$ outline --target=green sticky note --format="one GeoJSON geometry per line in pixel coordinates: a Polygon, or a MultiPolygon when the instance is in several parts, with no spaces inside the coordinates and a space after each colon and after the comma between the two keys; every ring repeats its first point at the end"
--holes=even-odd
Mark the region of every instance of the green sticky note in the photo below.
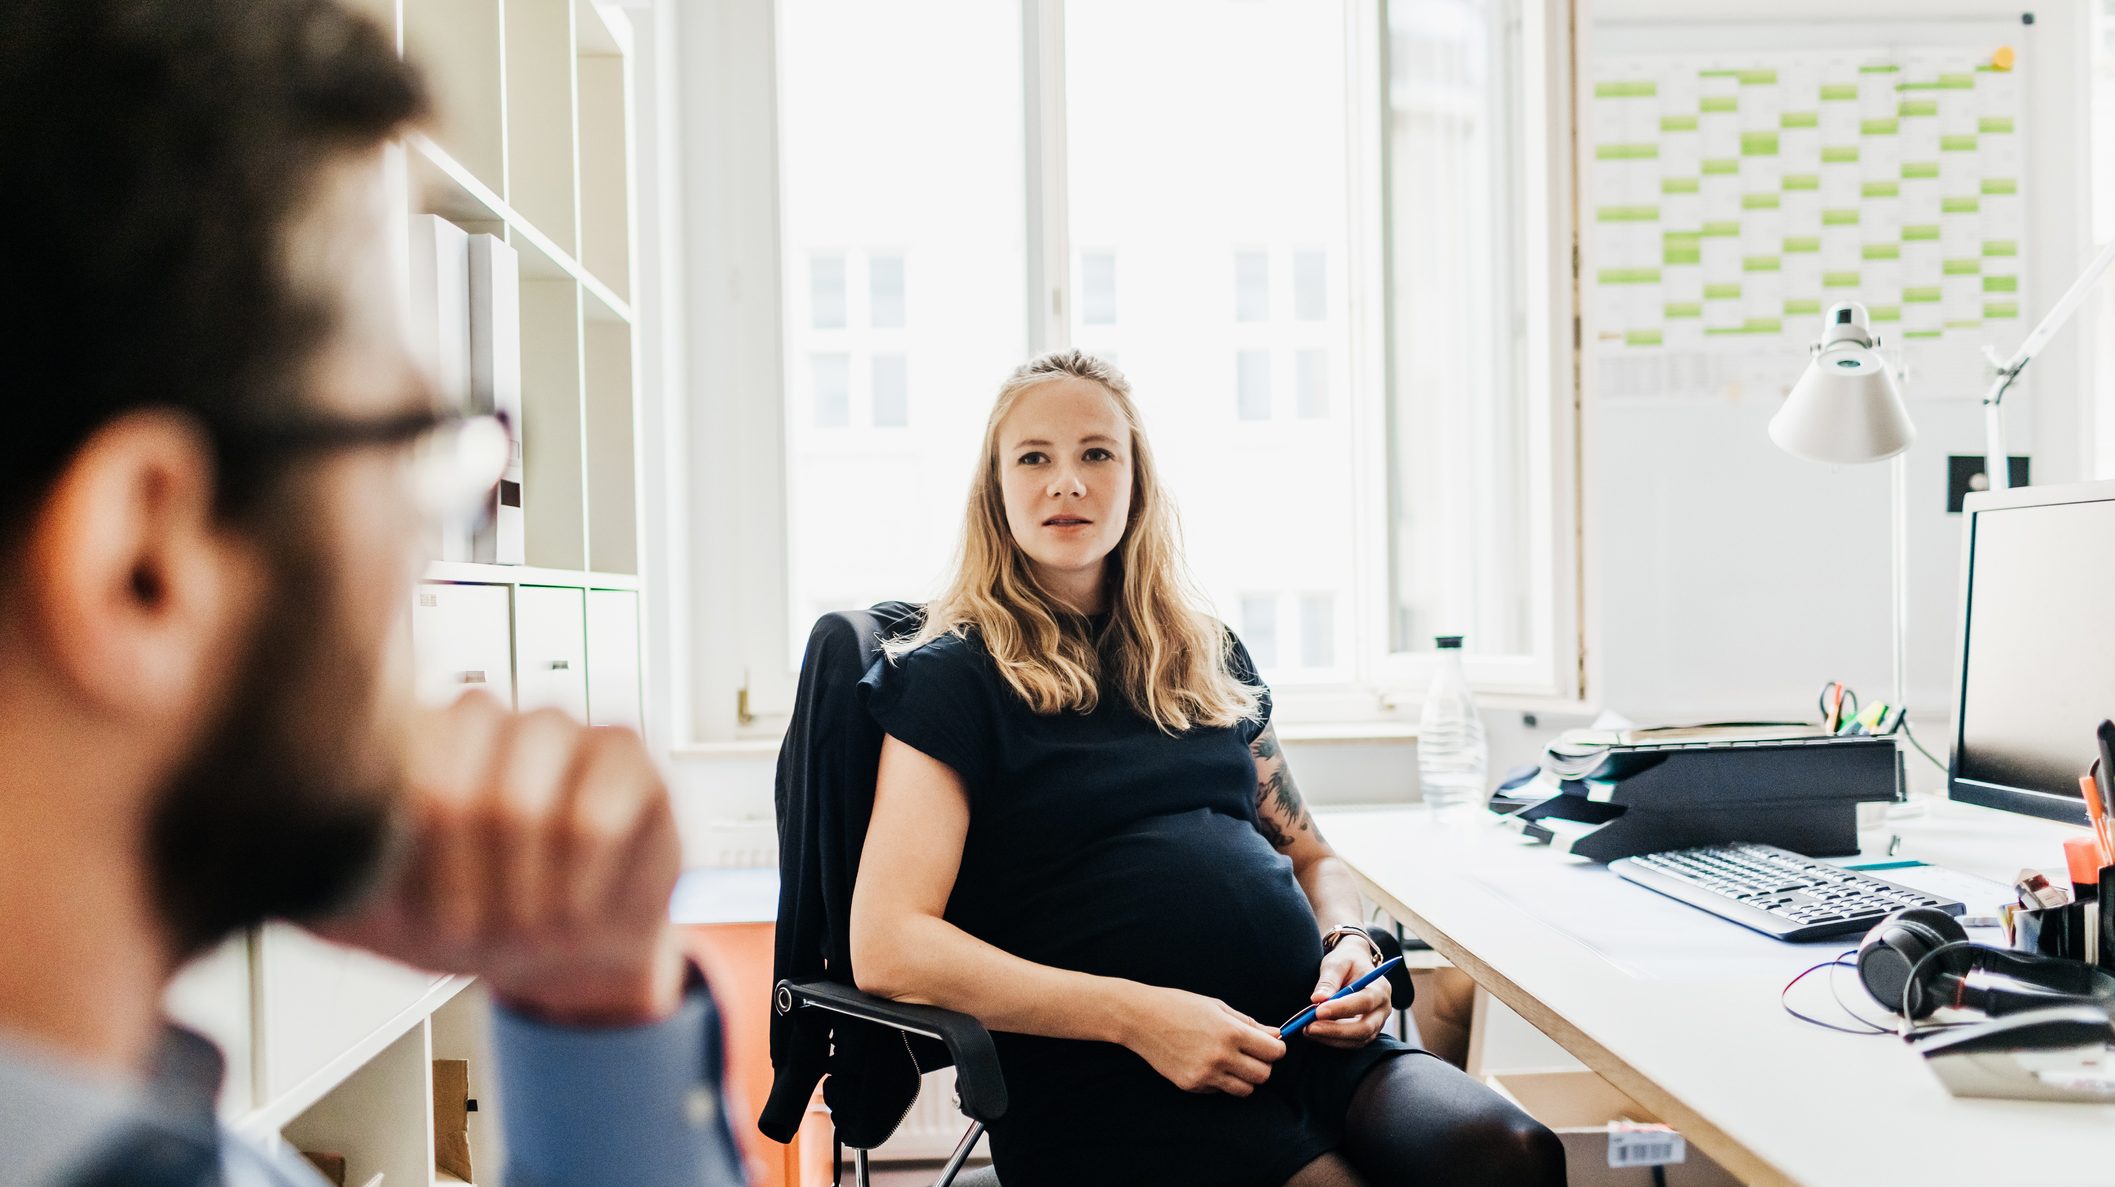
{"type": "Polygon", "coordinates": [[[1626,345],[1633,346],[1657,346],[1662,344],[1663,339],[1662,332],[1658,330],[1631,330],[1625,332],[1624,339],[1626,345]]]}
{"type": "Polygon", "coordinates": [[[1910,287],[1903,289],[1902,300],[1904,304],[1938,303],[1942,300],[1942,290],[1938,287],[1910,287]]]}
{"type": "Polygon", "coordinates": [[[1936,99],[1908,99],[1899,103],[1898,116],[1907,118],[1934,117],[1938,115],[1938,105],[1936,99]]]}
{"type": "Polygon", "coordinates": [[[1902,238],[1904,242],[1937,241],[1940,236],[1940,228],[1935,225],[1908,225],[1902,229],[1902,238]]]}
{"type": "Polygon", "coordinates": [[[1689,194],[1698,193],[1700,189],[1700,180],[1692,177],[1668,177],[1661,180],[1660,186],[1662,194],[1689,194]]]}
{"type": "Polygon", "coordinates": [[[1685,246],[1670,243],[1663,247],[1663,264],[1670,266],[1697,265],[1701,263],[1701,253],[1699,248],[1693,244],[1685,246]]]}
{"type": "Polygon", "coordinates": [[[1868,198],[1895,197],[1899,196],[1900,190],[1899,183],[1891,181],[1868,181],[1861,184],[1861,196],[1868,198]]]}
{"type": "Polygon", "coordinates": [[[1737,99],[1732,96],[1705,96],[1700,98],[1699,111],[1706,114],[1728,114],[1737,112],[1737,99]]]}
{"type": "Polygon", "coordinates": [[[1706,300],[1735,300],[1741,297],[1741,285],[1735,284],[1717,283],[1704,285],[1703,295],[1706,300]]]}
{"type": "Polygon", "coordinates": [[[1595,150],[1596,160],[1643,160],[1658,159],[1658,146],[1649,142],[1599,145],[1595,150]]]}
{"type": "Polygon", "coordinates": [[[2015,131],[2014,120],[2008,116],[1988,116],[1978,118],[1978,132],[1982,134],[2009,134],[2015,131]]]}
{"type": "Polygon", "coordinates": [[[1736,175],[1739,170],[1739,164],[1737,159],[1719,158],[1721,159],[1706,159],[1701,162],[1701,173],[1706,176],[1717,175],[1736,175]]]}
{"type": "Polygon", "coordinates": [[[1663,316],[1669,320],[1696,319],[1702,317],[1702,302],[1667,302],[1663,308],[1663,316]]]}
{"type": "Polygon", "coordinates": [[[1780,318],[1750,318],[1745,321],[1742,328],[1743,332],[1752,333],[1777,333],[1782,331],[1783,326],[1780,318]]]}
{"type": "Polygon", "coordinates": [[[1741,137],[1741,152],[1743,156],[1776,156],[1779,151],[1779,134],[1771,131],[1758,131],[1756,132],[1744,132],[1741,137]]]}
{"type": "Polygon", "coordinates": [[[1780,115],[1780,128],[1789,129],[1818,128],[1818,112],[1787,112],[1780,115]]]}
{"type": "Polygon", "coordinates": [[[1659,125],[1661,132],[1692,132],[1698,130],[1698,116],[1691,114],[1682,115],[1664,115],[1660,117],[1659,125]]]}
{"type": "Polygon", "coordinates": [[[1985,258],[2007,258],[2016,257],[2018,253],[2018,246],[2016,241],[2004,240],[1991,240],[1983,242],[1981,255],[1985,258]]]}
{"type": "Polygon", "coordinates": [[[1858,97],[1858,90],[1856,84],[1827,84],[1820,87],[1820,92],[1819,96],[1822,101],[1855,101],[1858,97]]]}
{"type": "Polygon", "coordinates": [[[1901,167],[1901,176],[1905,179],[1936,179],[1939,175],[1939,168],[1936,162],[1904,162],[1901,167]]]}
{"type": "Polygon", "coordinates": [[[1974,77],[1972,73],[1941,73],[1935,85],[1937,89],[1948,90],[1972,90],[1974,86],[1974,77]]]}
{"type": "Polygon", "coordinates": [[[1901,310],[1899,305],[1869,305],[1867,311],[1871,322],[1899,322],[1901,318],[1901,310]]]}
{"type": "Polygon", "coordinates": [[[1726,220],[1704,222],[1699,233],[1704,237],[1737,237],[1741,231],[1738,221],[1726,220]]]}
{"type": "Polygon", "coordinates": [[[1822,210],[1822,222],[1824,226],[1833,226],[1856,225],[1859,221],[1859,211],[1855,208],[1834,208],[1822,210]]]}
{"type": "Polygon", "coordinates": [[[1786,299],[1783,311],[1786,316],[1816,315],[1822,312],[1822,302],[1817,299],[1786,299]]]}
{"type": "Polygon", "coordinates": [[[1973,135],[1953,134],[1955,135],[1943,135],[1940,140],[1941,151],[1951,152],[1974,151],[1977,147],[1977,137],[1973,135]]]}
{"type": "Polygon", "coordinates": [[[1900,66],[1892,64],[1874,64],[1870,65],[1864,65],[1859,68],[1860,74],[1890,74],[1899,73],[1900,66]]]}
{"type": "Polygon", "coordinates": [[[1818,191],[1820,179],[1818,175],[1808,174],[1791,174],[1785,176],[1782,183],[1783,189],[1788,192],[1803,191],[1818,191]]]}
{"type": "Polygon", "coordinates": [[[1867,260],[1895,260],[1900,258],[1900,245],[1893,243],[1873,243],[1862,246],[1861,257],[1867,260]]]}
{"type": "Polygon", "coordinates": [[[1781,258],[1777,256],[1751,256],[1743,258],[1743,271],[1752,273],[1769,272],[1777,272],[1781,270],[1781,258]]]}
{"type": "Polygon", "coordinates": [[[1856,272],[1824,272],[1822,279],[1823,288],[1849,288],[1854,289],[1860,286],[1860,274],[1856,272]]]}
{"type": "Polygon", "coordinates": [[[1984,195],[2011,195],[2018,193],[2018,183],[2016,179],[1984,179],[1980,186],[1980,192],[1984,195]]]}
{"type": "Polygon", "coordinates": [[[1957,259],[1946,259],[1942,263],[1942,273],[1946,275],[1972,275],[1979,274],[1981,269],[1981,260],[1976,258],[1957,259]]]}
{"type": "Polygon", "coordinates": [[[1778,73],[1773,69],[1744,69],[1733,72],[1735,77],[1740,85],[1774,85],[1778,80],[1778,73]]]}
{"type": "Polygon", "coordinates": [[[1989,319],[2010,319],[2019,317],[2019,308],[2017,302],[2007,301],[1997,301],[1984,303],[1984,318],[1989,319]]]}
{"type": "Polygon", "coordinates": [[[1862,120],[1860,126],[1861,135],[1890,135],[1899,133],[1899,118],[1874,118],[1862,120]]]}
{"type": "Polygon", "coordinates": [[[1656,82],[1648,80],[1641,81],[1623,81],[1596,83],[1594,93],[1597,98],[1640,98],[1657,96],[1656,82]]]}
{"type": "Polygon", "coordinates": [[[1941,205],[1942,213],[1953,214],[1965,214],[1978,212],[1980,208],[1979,198],[1974,196],[1942,198],[1941,205]]]}
{"type": "Polygon", "coordinates": [[[1606,223],[1658,221],[1659,211],[1657,206],[1637,205],[1599,207],[1597,211],[1597,221],[1606,223]]]}
{"type": "Polygon", "coordinates": [[[2016,293],[2018,289],[2018,277],[2007,275],[1985,275],[1982,279],[1982,288],[1985,293],[2016,293]]]}
{"type": "Polygon", "coordinates": [[[1781,205],[1781,194],[1773,192],[1743,194],[1741,208],[1751,210],[1779,209],[1781,205]]]}
{"type": "Polygon", "coordinates": [[[1626,268],[1622,269],[1603,269],[1598,274],[1599,283],[1612,285],[1621,284],[1642,284],[1659,283],[1661,273],[1658,268],[1626,268]]]}
{"type": "Polygon", "coordinates": [[[1801,237],[1789,237],[1784,240],[1782,251],[1786,254],[1811,254],[1820,252],[1821,241],[1819,237],[1803,236],[1801,237]]]}
{"type": "Polygon", "coordinates": [[[1904,332],[1904,338],[1909,339],[1937,339],[1943,336],[1943,332],[1939,330],[1909,330],[1904,332]]]}
{"type": "Polygon", "coordinates": [[[1980,319],[1952,319],[1945,322],[1945,328],[1956,330],[1972,330],[1980,328],[1981,324],[1980,319]]]}
{"type": "Polygon", "coordinates": [[[1823,163],[1856,163],[1859,159],[1859,149],[1855,146],[1824,146],[1821,151],[1821,155],[1823,163]]]}

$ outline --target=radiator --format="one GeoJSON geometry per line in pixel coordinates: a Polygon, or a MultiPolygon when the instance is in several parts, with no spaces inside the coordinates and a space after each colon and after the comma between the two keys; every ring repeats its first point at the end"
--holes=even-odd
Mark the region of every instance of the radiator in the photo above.
{"type": "MultiPolygon", "coordinates": [[[[893,1137],[873,1152],[876,1161],[936,1161],[945,1159],[952,1153],[971,1121],[955,1104],[955,1072],[953,1068],[944,1068],[925,1075],[917,1101],[893,1137]]],[[[981,1140],[971,1163],[983,1163],[989,1160],[985,1142],[981,1140]]]]}

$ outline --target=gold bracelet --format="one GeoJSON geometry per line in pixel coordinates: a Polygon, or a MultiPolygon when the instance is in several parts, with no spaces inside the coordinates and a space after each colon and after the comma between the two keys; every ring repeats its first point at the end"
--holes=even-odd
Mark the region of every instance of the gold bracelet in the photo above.
{"type": "Polygon", "coordinates": [[[1356,935],[1365,943],[1371,956],[1371,963],[1376,968],[1382,961],[1381,950],[1368,931],[1362,926],[1354,924],[1342,924],[1332,929],[1323,936],[1325,953],[1332,951],[1345,936],[1356,935]]]}

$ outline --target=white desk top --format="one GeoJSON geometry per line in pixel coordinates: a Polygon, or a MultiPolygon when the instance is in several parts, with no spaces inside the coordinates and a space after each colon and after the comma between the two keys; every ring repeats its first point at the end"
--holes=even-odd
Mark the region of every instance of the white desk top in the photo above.
{"type": "MultiPolygon", "coordinates": [[[[1747,1182],[1859,1186],[1895,1184],[2115,1184],[2115,1106],[1955,1099],[1898,1039],[1837,1033],[1793,1019],[1780,1007],[1780,990],[1800,970],[1856,946],[1857,937],[1803,945],[1783,944],[1617,878],[1602,867],[1534,845],[1486,820],[1438,826],[1421,807],[1327,810],[1317,814],[1325,835],[1364,880],[1369,895],[1492,993],[1747,1182]]],[[[2007,884],[2021,867],[2060,867],[2062,838],[2076,829],[1970,806],[1935,801],[1922,814],[1888,823],[1885,831],[1902,836],[1901,854],[2007,884]]],[[[1799,984],[1793,1003],[1818,1018],[1838,1016],[1823,970],[1799,984]]],[[[1884,1018],[1849,970],[1833,970],[1843,999],[1868,1017],[1884,1018]]],[[[1886,879],[1915,871],[1874,871],[1886,879]]]]}

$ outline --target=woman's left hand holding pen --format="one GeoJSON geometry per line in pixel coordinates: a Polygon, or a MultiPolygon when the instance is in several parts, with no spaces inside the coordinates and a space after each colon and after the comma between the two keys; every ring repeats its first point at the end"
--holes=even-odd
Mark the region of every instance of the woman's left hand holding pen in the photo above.
{"type": "Polygon", "coordinates": [[[1374,968],[1370,948],[1355,937],[1348,937],[1324,957],[1311,1001],[1317,1004],[1316,1019],[1301,1032],[1319,1044],[1351,1050],[1365,1046],[1381,1033],[1391,1012],[1391,988],[1385,977],[1354,993],[1332,1001],[1330,996],[1374,968]]]}

